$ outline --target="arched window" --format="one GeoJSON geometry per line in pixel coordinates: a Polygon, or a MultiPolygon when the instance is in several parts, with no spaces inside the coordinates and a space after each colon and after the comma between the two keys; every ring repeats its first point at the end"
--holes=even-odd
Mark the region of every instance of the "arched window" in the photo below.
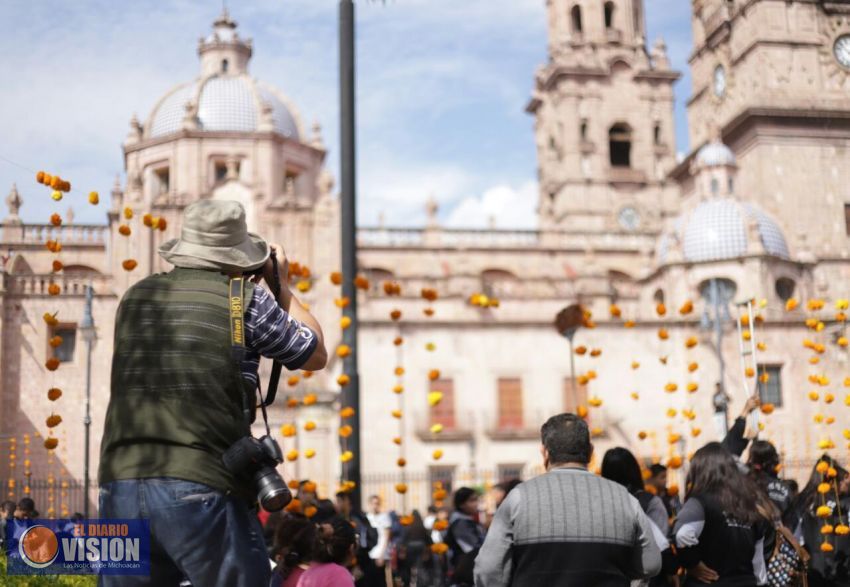
{"type": "Polygon", "coordinates": [[[712,196],[713,195],[717,195],[719,191],[719,180],[716,178],[712,178],[710,184],[710,188],[712,196]]]}
{"type": "Polygon", "coordinates": [[[582,120],[580,126],[580,137],[582,141],[587,141],[588,124],[587,120],[582,120]]]}
{"type": "Polygon", "coordinates": [[[653,141],[655,145],[661,145],[661,124],[657,121],[654,126],[653,133],[653,141]]]}
{"type": "Polygon", "coordinates": [[[229,68],[229,62],[227,59],[223,59],[221,63],[221,69],[222,73],[227,73],[229,68]]]}
{"type": "Polygon", "coordinates": [[[488,269],[481,272],[482,289],[485,294],[492,297],[497,297],[511,294],[519,281],[516,275],[509,271],[501,269],[488,269]]]}
{"type": "Polygon", "coordinates": [[[664,304],[665,302],[665,294],[663,290],[659,288],[654,292],[653,299],[654,300],[656,304],[664,304]]]}
{"type": "Polygon", "coordinates": [[[605,28],[609,29],[613,28],[614,23],[614,19],[615,7],[614,2],[609,1],[605,3],[604,8],[605,28]]]}
{"type": "Polygon", "coordinates": [[[781,277],[775,281],[775,290],[777,295],[783,302],[787,302],[794,295],[796,284],[794,280],[786,277],[781,277]]]}
{"type": "Polygon", "coordinates": [[[575,33],[581,34],[583,30],[582,16],[581,7],[577,5],[574,5],[571,10],[571,14],[572,32],[575,33]]]}
{"type": "Polygon", "coordinates": [[[630,126],[625,123],[618,123],[613,125],[609,131],[609,148],[610,162],[613,167],[631,167],[630,153],[631,151],[632,134],[630,126]]]}

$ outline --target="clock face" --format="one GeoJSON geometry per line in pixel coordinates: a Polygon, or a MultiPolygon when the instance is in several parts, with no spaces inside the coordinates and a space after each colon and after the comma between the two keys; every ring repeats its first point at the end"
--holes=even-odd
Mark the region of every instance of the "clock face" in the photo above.
{"type": "Polygon", "coordinates": [[[725,69],[719,65],[714,69],[713,84],[713,88],[715,96],[720,97],[724,96],[727,84],[725,69]]]}
{"type": "Polygon", "coordinates": [[[839,37],[836,41],[833,49],[836,60],[845,68],[850,69],[850,34],[846,34],[839,37]]]}
{"type": "Polygon", "coordinates": [[[618,215],[618,222],[624,229],[632,231],[637,229],[640,224],[640,216],[637,210],[630,206],[628,206],[621,209],[618,215]]]}

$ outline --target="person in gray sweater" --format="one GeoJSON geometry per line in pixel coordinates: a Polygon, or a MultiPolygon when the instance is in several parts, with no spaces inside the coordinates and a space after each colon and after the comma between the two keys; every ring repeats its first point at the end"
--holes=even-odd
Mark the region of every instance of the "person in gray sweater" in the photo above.
{"type": "Polygon", "coordinates": [[[655,576],[661,570],[661,554],[654,538],[652,524],[643,512],[639,503],[624,487],[586,471],[593,450],[587,424],[574,414],[560,414],[549,419],[541,429],[542,451],[546,473],[521,484],[509,494],[498,510],[475,562],[475,585],[479,587],[529,587],[542,585],[564,587],[628,587],[631,581],[655,576]]]}

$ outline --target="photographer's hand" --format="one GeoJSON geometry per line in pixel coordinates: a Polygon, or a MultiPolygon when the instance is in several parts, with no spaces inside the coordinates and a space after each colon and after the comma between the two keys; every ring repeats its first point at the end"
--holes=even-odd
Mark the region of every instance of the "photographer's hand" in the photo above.
{"type": "MultiPolygon", "coordinates": [[[[308,370],[318,370],[324,368],[328,358],[321,327],[316,319],[298,300],[289,288],[289,281],[288,277],[289,263],[282,245],[276,244],[270,244],[277,260],[278,273],[277,278],[280,288],[280,294],[278,298],[278,303],[291,317],[307,326],[314,332],[318,340],[317,348],[302,368],[308,370]]],[[[271,257],[264,267],[263,276],[267,283],[274,283],[274,264],[271,257]]]]}
{"type": "Polygon", "coordinates": [[[271,256],[267,261],[263,269],[263,279],[272,287],[275,283],[280,285],[280,293],[278,302],[285,311],[289,312],[293,296],[288,286],[289,261],[282,246],[278,244],[270,244],[271,250],[278,264],[275,264],[271,256]],[[274,274],[277,269],[277,275],[274,274]]]}

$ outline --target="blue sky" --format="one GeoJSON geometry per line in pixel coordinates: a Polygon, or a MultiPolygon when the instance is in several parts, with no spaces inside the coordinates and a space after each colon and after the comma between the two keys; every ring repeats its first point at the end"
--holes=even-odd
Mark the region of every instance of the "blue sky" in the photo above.
{"type": "MultiPolygon", "coordinates": [[[[524,112],[535,68],[546,59],[545,0],[388,0],[385,4],[358,2],[359,222],[374,225],[382,214],[389,225],[422,224],[426,200],[432,195],[440,204],[440,220],[451,226],[485,226],[491,216],[500,227],[534,226],[536,156],[530,116],[524,112]]],[[[46,169],[73,181],[75,191],[66,199],[79,222],[104,222],[105,210],[87,205],[82,196],[93,188],[107,194],[117,173],[123,174],[121,147],[132,113],[145,120],[157,99],[174,85],[198,74],[197,41],[220,11],[221,2],[192,0],[117,2],[113,0],[4,0],[0,22],[0,47],[3,57],[3,88],[0,92],[0,155],[28,169],[0,160],[0,196],[16,182],[25,202],[21,213],[26,221],[44,222],[45,189],[35,183],[29,170],[46,169]]],[[[337,7],[336,0],[230,0],[230,10],[243,35],[255,39],[251,74],[282,89],[296,103],[306,125],[317,119],[323,126],[330,172],[338,174],[337,7]]],[[[647,1],[648,38],[665,37],[674,67],[686,74],[676,87],[678,151],[688,150],[684,105],[690,86],[686,65],[690,46],[690,3],[682,0],[647,1]]]]}

